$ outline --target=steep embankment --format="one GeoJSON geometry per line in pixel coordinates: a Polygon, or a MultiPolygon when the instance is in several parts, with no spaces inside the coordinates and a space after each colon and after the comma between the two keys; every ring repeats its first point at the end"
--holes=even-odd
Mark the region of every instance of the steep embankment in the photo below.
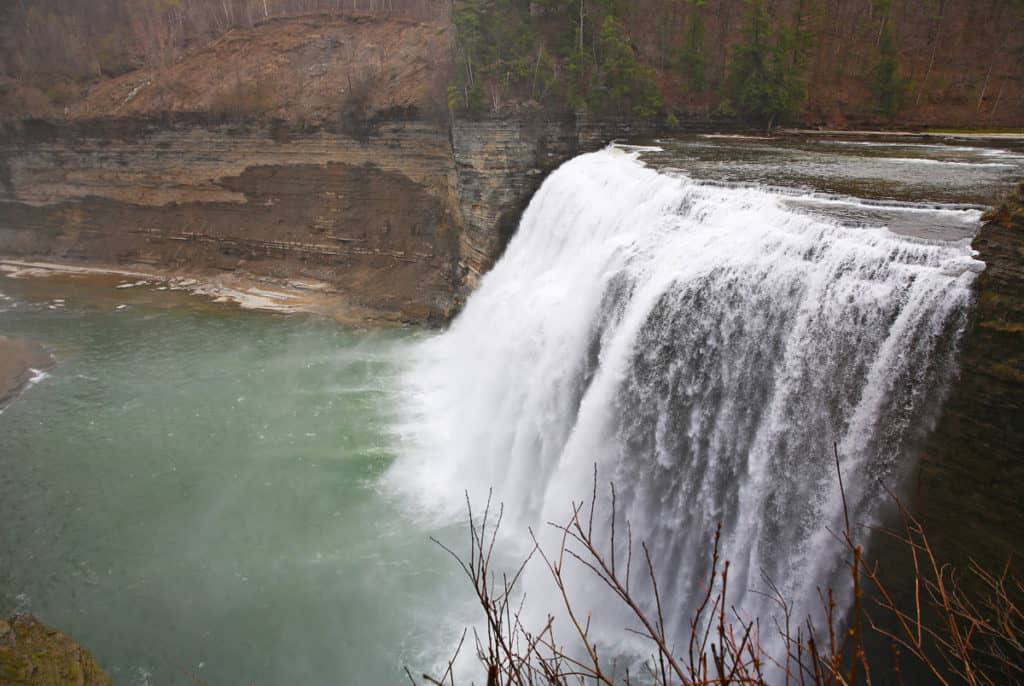
{"type": "MultiPolygon", "coordinates": [[[[1024,500],[1019,485],[1024,477],[1024,424],[1020,421],[1024,410],[1024,183],[1003,203],[985,216],[986,222],[972,244],[987,265],[976,283],[976,304],[973,327],[966,336],[961,357],[961,376],[946,404],[944,416],[927,443],[918,486],[918,507],[943,550],[975,555],[991,553],[994,559],[1015,548],[1014,541],[1024,525],[1024,500]],[[951,518],[950,513],[962,512],[964,508],[948,501],[952,498],[970,500],[977,517],[970,522],[951,518]]],[[[1006,560],[982,559],[983,564],[998,565],[1006,560]]]]}
{"type": "Polygon", "coordinates": [[[316,16],[272,21],[248,31],[237,31],[156,74],[140,70],[100,84],[61,123],[29,123],[0,136],[0,256],[154,267],[203,275],[226,273],[281,282],[310,281],[340,297],[349,311],[372,312],[368,319],[440,322],[451,316],[465,292],[498,257],[522,209],[546,172],[585,146],[604,141],[600,125],[571,118],[500,119],[454,123],[435,117],[433,89],[450,48],[450,27],[395,19],[316,16]]]}
{"type": "Polygon", "coordinates": [[[324,14],[270,20],[250,30],[231,31],[210,46],[191,53],[162,71],[139,70],[95,85],[83,101],[71,107],[68,114],[74,120],[130,116],[156,117],[172,113],[209,112],[212,116],[281,119],[305,124],[331,122],[358,128],[361,121],[391,111],[430,113],[445,118],[445,90],[453,29],[450,25],[361,15],[342,17],[324,14]]]}

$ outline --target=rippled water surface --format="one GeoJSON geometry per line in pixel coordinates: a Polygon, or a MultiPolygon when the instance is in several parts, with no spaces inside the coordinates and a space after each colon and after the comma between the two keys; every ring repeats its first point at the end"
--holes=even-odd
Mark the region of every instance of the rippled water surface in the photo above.
{"type": "Polygon", "coordinates": [[[778,138],[750,136],[711,135],[655,141],[655,150],[644,153],[644,161],[670,174],[675,170],[697,179],[730,186],[755,186],[772,189],[788,197],[791,206],[850,225],[885,226],[898,233],[932,239],[952,239],[972,236],[977,227],[977,211],[991,203],[1024,173],[1024,140],[1013,139],[991,141],[953,138],[882,138],[859,140],[842,137],[778,138]]]}
{"type": "Polygon", "coordinates": [[[403,665],[429,664],[447,602],[451,566],[427,539],[429,531],[401,514],[400,508],[379,493],[377,478],[393,458],[388,430],[395,363],[412,335],[401,331],[352,332],[325,321],[231,311],[190,297],[66,281],[0,279],[5,311],[0,312],[0,333],[35,338],[53,347],[59,364],[0,415],[0,612],[31,611],[85,643],[119,684],[184,684],[190,671],[211,684],[380,684],[401,682],[403,665]]]}

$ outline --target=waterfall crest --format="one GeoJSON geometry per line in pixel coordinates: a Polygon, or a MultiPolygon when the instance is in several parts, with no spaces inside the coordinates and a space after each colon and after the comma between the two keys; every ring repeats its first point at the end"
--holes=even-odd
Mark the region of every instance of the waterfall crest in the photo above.
{"type": "Polygon", "coordinates": [[[933,421],[955,367],[958,340],[969,316],[972,282],[982,267],[966,242],[940,243],[904,238],[881,228],[852,228],[794,209],[780,195],[753,188],[723,188],[649,170],[628,150],[609,148],[565,163],[538,190],[505,254],[447,332],[422,343],[405,378],[402,452],[386,479],[412,501],[443,517],[463,515],[465,491],[477,502],[492,488],[506,507],[506,530],[519,533],[564,518],[572,500],[589,499],[595,465],[602,483],[616,483],[619,514],[650,547],[674,634],[682,638],[706,568],[710,534],[722,523],[722,556],[730,561],[730,601],[752,618],[772,610],[757,590],[770,577],[804,616],[818,603],[816,588],[840,582],[841,557],[827,530],[841,529],[841,503],[832,446],[838,444],[851,515],[859,521],[872,519],[883,499],[878,482],[894,484],[912,463],[914,443],[933,421]]]}

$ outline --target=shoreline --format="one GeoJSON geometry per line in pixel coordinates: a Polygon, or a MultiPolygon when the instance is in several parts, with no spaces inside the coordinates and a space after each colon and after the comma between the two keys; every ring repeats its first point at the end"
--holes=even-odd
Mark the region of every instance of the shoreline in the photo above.
{"type": "Polygon", "coordinates": [[[185,292],[203,298],[210,302],[240,309],[279,314],[312,314],[332,319],[344,325],[356,327],[389,327],[415,323],[399,312],[385,311],[353,305],[344,295],[332,289],[331,284],[307,279],[278,279],[244,273],[207,270],[168,270],[138,265],[121,266],[112,264],[11,259],[0,257],[0,276],[15,279],[45,278],[72,281],[84,278],[122,280],[109,286],[113,289],[148,288],[153,290],[185,292]]]}
{"type": "Polygon", "coordinates": [[[920,131],[911,131],[872,129],[842,129],[824,128],[798,128],[781,128],[777,130],[780,135],[804,137],[809,136],[828,136],[840,138],[846,137],[863,138],[908,138],[931,139],[954,139],[980,142],[989,141],[993,142],[1018,141],[1024,141],[1024,132],[978,132],[935,129],[920,131]]]}
{"type": "Polygon", "coordinates": [[[55,361],[51,353],[40,343],[29,339],[15,338],[0,335],[0,411],[16,398],[19,393],[29,386],[38,375],[54,366],[55,361]]]}

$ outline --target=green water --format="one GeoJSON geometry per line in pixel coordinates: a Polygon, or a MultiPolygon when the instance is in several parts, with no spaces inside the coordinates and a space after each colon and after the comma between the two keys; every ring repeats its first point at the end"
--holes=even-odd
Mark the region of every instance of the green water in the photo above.
{"type": "Polygon", "coordinates": [[[408,518],[379,488],[377,478],[393,458],[389,421],[390,393],[405,348],[415,336],[401,330],[357,332],[315,318],[248,313],[208,305],[185,295],[0,278],[0,291],[12,299],[0,304],[0,333],[43,341],[53,349],[60,364],[0,413],[0,613],[30,611],[84,643],[120,684],[186,684],[191,671],[212,686],[243,684],[384,684],[404,681],[403,666],[427,668],[452,638],[439,619],[463,588],[453,578],[451,562],[428,540],[429,530],[408,518]]]}

